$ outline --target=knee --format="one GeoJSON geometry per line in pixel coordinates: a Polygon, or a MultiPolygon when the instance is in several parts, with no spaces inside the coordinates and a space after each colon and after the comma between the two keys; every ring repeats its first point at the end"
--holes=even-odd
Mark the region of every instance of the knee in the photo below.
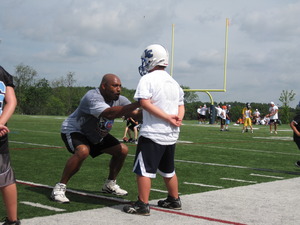
{"type": "Polygon", "coordinates": [[[84,160],[89,156],[90,150],[88,146],[78,146],[75,151],[75,154],[73,154],[82,160],[84,160]]]}
{"type": "Polygon", "coordinates": [[[126,157],[128,153],[128,149],[127,145],[126,145],[122,143],[120,145],[120,149],[119,154],[126,157]]]}

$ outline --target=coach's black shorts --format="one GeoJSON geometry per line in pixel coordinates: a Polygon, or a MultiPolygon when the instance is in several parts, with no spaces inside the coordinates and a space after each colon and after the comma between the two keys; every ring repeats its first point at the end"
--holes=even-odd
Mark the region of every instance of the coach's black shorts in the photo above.
{"type": "Polygon", "coordinates": [[[133,172],[141,176],[152,178],[156,178],[156,172],[158,172],[164,177],[169,177],[167,178],[173,177],[175,173],[174,162],[175,148],[175,144],[171,145],[160,145],[154,142],[150,139],[140,136],[138,142],[134,164],[133,172]]]}
{"type": "Polygon", "coordinates": [[[74,154],[76,147],[82,144],[90,147],[90,156],[94,158],[95,157],[101,155],[99,154],[103,154],[102,150],[112,147],[116,145],[119,145],[120,143],[117,139],[108,133],[99,144],[94,144],[87,139],[83,134],[77,132],[73,132],[75,133],[67,134],[61,133],[62,140],[63,140],[69,152],[73,153],[74,154]]]}

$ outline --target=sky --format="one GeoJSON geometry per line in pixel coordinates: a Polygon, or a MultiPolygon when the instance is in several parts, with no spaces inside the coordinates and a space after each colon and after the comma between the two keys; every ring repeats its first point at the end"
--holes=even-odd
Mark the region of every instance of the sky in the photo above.
{"type": "MultiPolygon", "coordinates": [[[[74,73],[77,86],[85,86],[98,87],[104,74],[113,73],[119,76],[124,87],[135,90],[140,78],[138,71],[141,61],[140,57],[145,48],[151,44],[160,44],[166,47],[173,58],[173,64],[170,57],[168,70],[173,69],[173,77],[179,84],[192,89],[224,89],[224,69],[226,18],[229,18],[226,75],[226,92],[210,92],[215,102],[226,102],[230,101],[266,103],[272,101],[281,106],[279,98],[283,90],[293,91],[297,94],[290,106],[295,107],[300,100],[300,1],[296,0],[196,0],[154,0],[150,1],[140,0],[53,0],[49,1],[33,0],[1,0],[0,29],[0,64],[14,76],[16,66],[20,64],[27,65],[36,70],[40,79],[45,78],[51,82],[66,76],[70,72],[74,73]],[[172,38],[174,38],[174,48],[172,48],[172,38]]],[[[210,98],[206,93],[198,92],[200,102],[209,102],[210,98]]]]}

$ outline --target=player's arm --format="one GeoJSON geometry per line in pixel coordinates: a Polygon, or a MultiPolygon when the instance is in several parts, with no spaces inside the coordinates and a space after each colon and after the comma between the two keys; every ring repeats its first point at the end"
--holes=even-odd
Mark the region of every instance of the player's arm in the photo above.
{"type": "Polygon", "coordinates": [[[295,121],[292,121],[290,124],[290,126],[295,134],[298,136],[300,136],[300,133],[297,129],[295,125],[295,121]]]}
{"type": "Polygon", "coordinates": [[[166,113],[158,107],[152,104],[150,99],[140,99],[139,102],[143,109],[147,111],[151,114],[157,117],[166,121],[175,126],[180,126],[181,124],[181,122],[179,122],[180,119],[178,115],[170,115],[166,113]]]}
{"type": "Polygon", "coordinates": [[[3,110],[2,114],[0,117],[0,136],[2,136],[9,132],[9,130],[5,125],[8,121],[14,112],[17,104],[17,101],[14,89],[13,87],[7,86],[6,90],[5,99],[5,106],[3,110]]]}
{"type": "Polygon", "coordinates": [[[246,117],[245,112],[246,112],[245,108],[243,108],[242,112],[242,116],[244,120],[246,117]]]}
{"type": "Polygon", "coordinates": [[[140,113],[138,109],[137,111],[138,106],[139,108],[140,106],[139,102],[135,102],[130,104],[122,106],[116,106],[110,107],[106,109],[102,112],[100,116],[109,119],[122,118],[120,117],[125,116],[125,118],[132,117],[137,117],[140,113]]]}
{"type": "Polygon", "coordinates": [[[178,108],[178,113],[179,121],[180,125],[182,125],[182,121],[185,114],[185,106],[183,105],[179,105],[178,108]]]}

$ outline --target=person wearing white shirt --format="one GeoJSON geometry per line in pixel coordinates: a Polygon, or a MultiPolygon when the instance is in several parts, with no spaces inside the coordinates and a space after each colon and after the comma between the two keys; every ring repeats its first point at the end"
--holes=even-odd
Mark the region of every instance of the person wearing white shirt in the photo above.
{"type": "Polygon", "coordinates": [[[150,215],[150,211],[149,200],[151,188],[151,179],[155,178],[157,171],[163,178],[168,192],[166,200],[158,200],[158,206],[164,208],[181,210],[181,203],[178,191],[178,180],[175,171],[174,159],[176,142],[179,136],[180,128],[185,111],[184,104],[184,92],[180,86],[165,70],[168,64],[168,51],[161,45],[155,44],[147,47],[142,54],[142,64],[139,68],[140,75],[142,75],[135,92],[134,99],[138,100],[143,110],[143,123],[140,130],[134,163],[133,171],[136,175],[138,190],[138,200],[132,205],[127,205],[123,207],[123,211],[131,214],[150,215]]]}
{"type": "Polygon", "coordinates": [[[274,102],[270,102],[270,105],[268,117],[270,118],[270,124],[269,122],[270,128],[270,133],[273,133],[272,128],[273,124],[274,126],[274,133],[277,134],[277,130],[278,118],[278,108],[275,104],[274,102]]]}

